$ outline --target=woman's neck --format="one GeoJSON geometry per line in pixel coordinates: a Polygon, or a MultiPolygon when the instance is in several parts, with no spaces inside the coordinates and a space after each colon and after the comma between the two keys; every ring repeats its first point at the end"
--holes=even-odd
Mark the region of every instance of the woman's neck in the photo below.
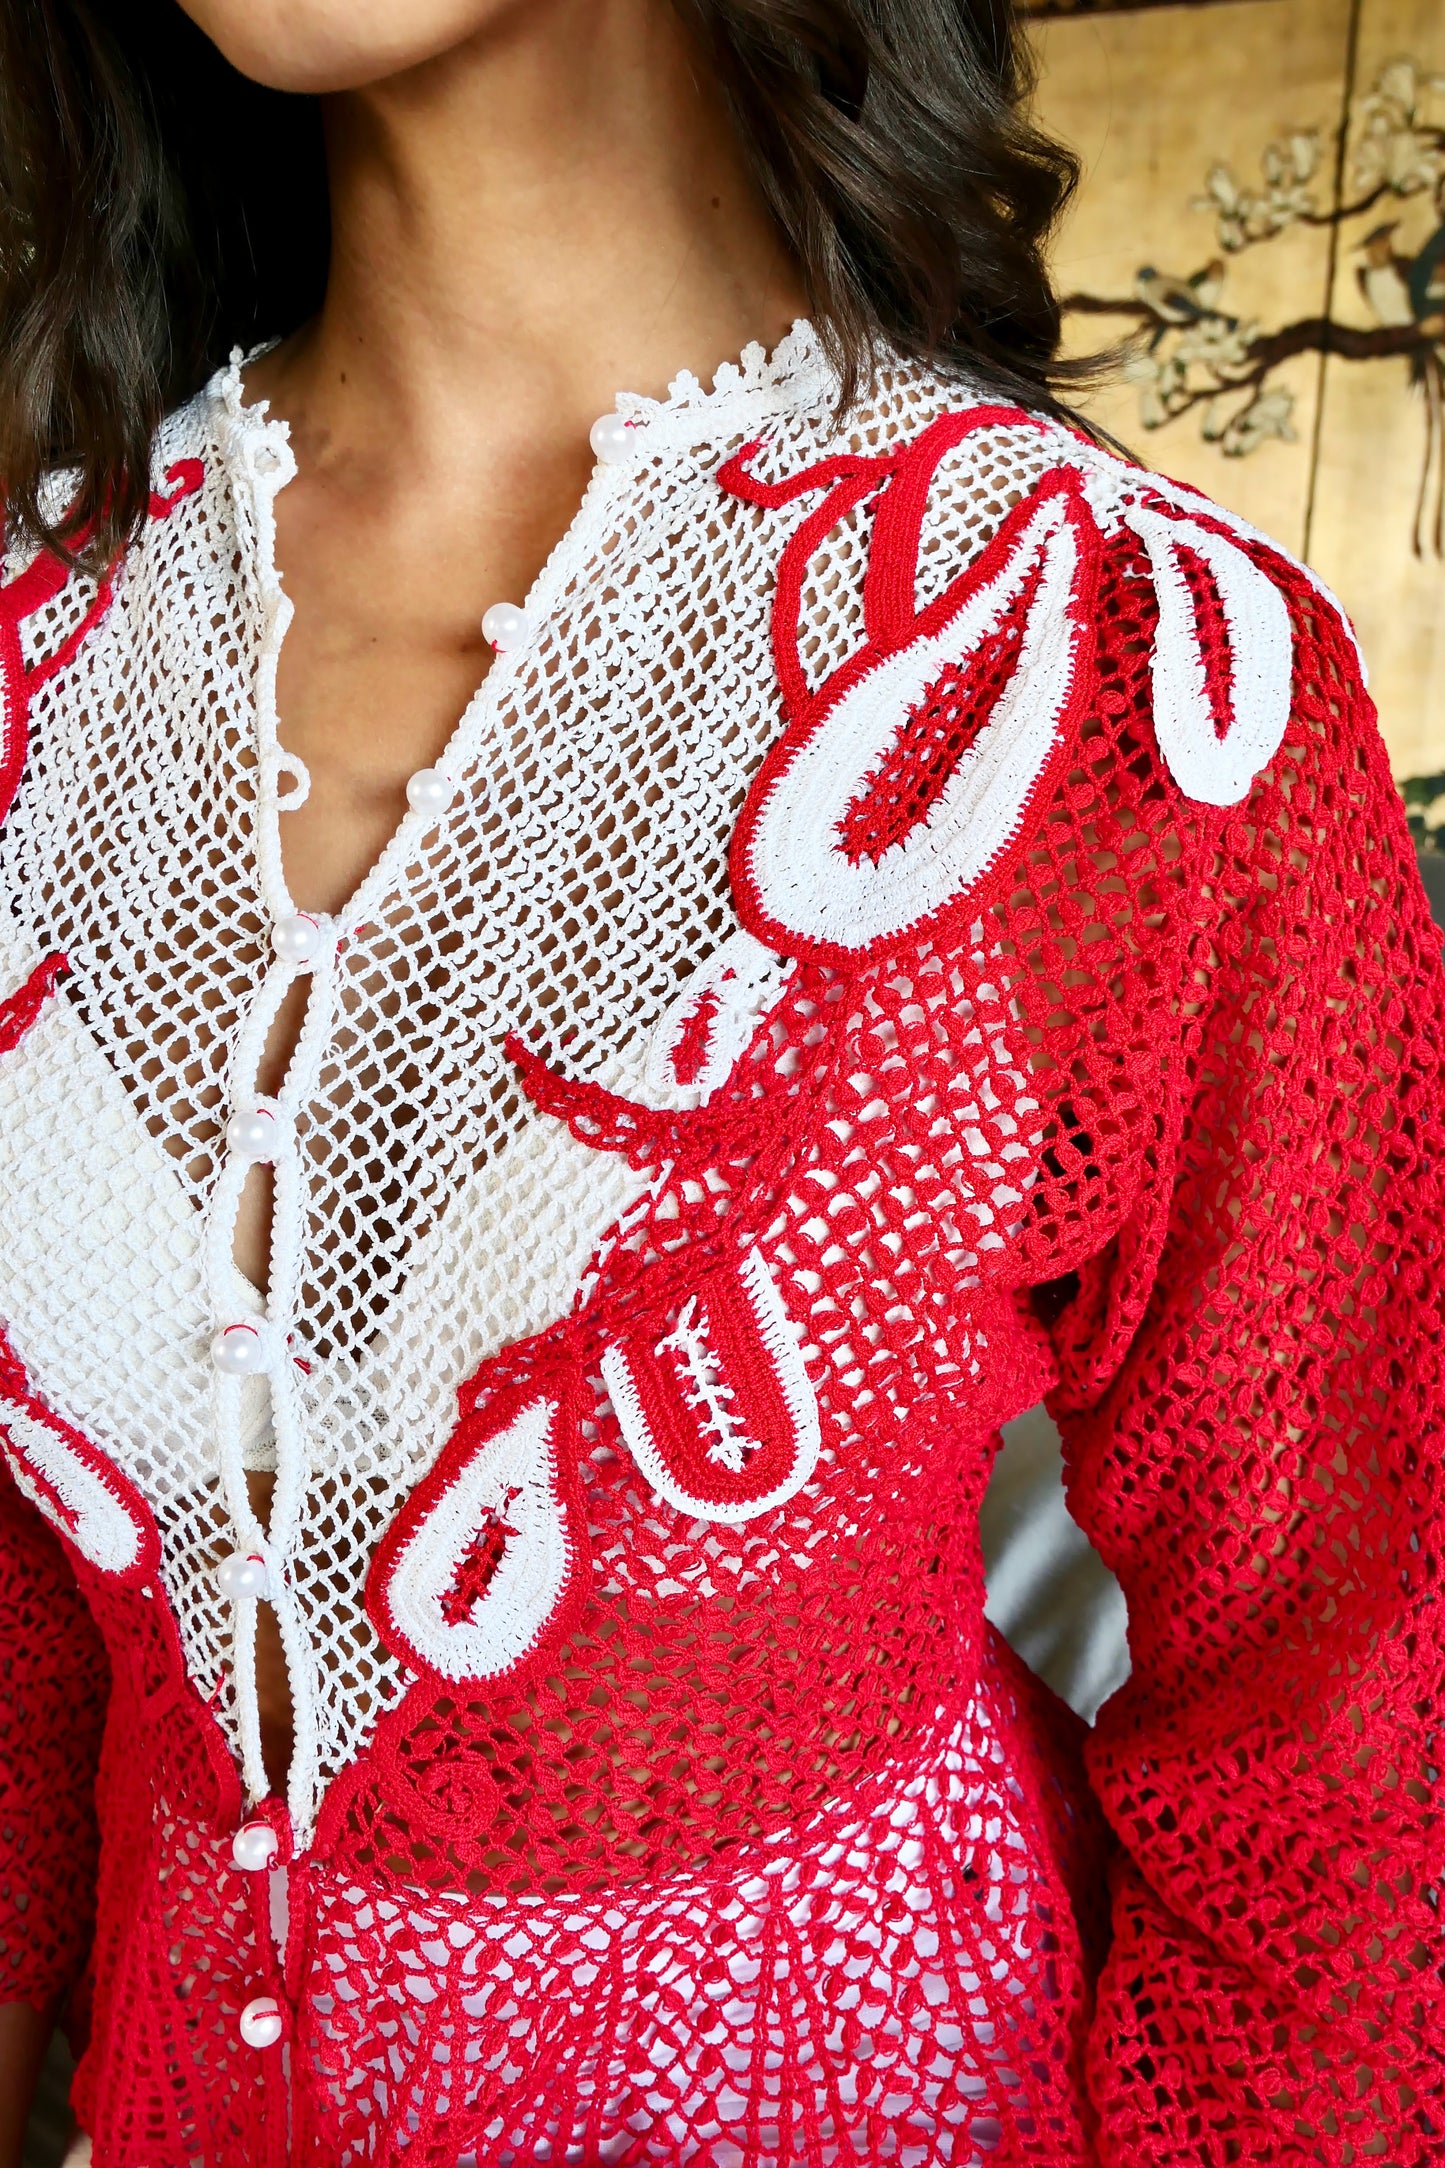
{"type": "Polygon", "coordinates": [[[332,272],[322,313],[306,331],[253,369],[250,390],[270,396],[291,421],[304,457],[362,463],[414,477],[445,461],[452,475],[494,457],[499,413],[509,436],[551,446],[577,439],[622,387],[657,394],[682,367],[704,376],[753,338],[772,343],[804,304],[796,274],[750,175],[721,97],[669,0],[526,0],[458,49],[382,85],[330,99],[326,113],[333,228],[332,272]]]}

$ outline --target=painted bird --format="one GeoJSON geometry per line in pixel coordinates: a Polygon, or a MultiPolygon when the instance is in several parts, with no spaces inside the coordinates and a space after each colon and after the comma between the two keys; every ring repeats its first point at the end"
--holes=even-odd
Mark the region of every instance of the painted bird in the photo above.
{"type": "MultiPolygon", "coordinates": [[[[1219,315],[1218,304],[1224,284],[1225,266],[1223,259],[1216,258],[1199,271],[1182,279],[1146,264],[1136,273],[1135,290],[1138,297],[1158,320],[1161,327],[1178,327],[1219,315]]],[[[1237,320],[1225,319],[1232,327],[1237,320]]]]}
{"type": "Polygon", "coordinates": [[[1365,237],[1359,248],[1365,261],[1357,269],[1357,281],[1362,295],[1375,318],[1382,326],[1405,327],[1416,321],[1409,280],[1410,260],[1395,252],[1394,242],[1398,220],[1377,226],[1365,237]]]}
{"type": "Polygon", "coordinates": [[[1409,290],[1416,320],[1424,323],[1445,313],[1445,223],[1442,223],[1413,260],[1408,271],[1409,290]]]}

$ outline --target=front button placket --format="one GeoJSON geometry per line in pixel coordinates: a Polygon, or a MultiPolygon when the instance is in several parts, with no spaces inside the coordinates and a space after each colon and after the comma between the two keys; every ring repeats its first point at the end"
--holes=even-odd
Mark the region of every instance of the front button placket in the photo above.
{"type": "Polygon", "coordinates": [[[205,1258],[215,1348],[247,1340],[247,1361],[229,1352],[214,1363],[215,1418],[233,1554],[220,1579],[233,1595],[236,1702],[245,1784],[253,1802],[269,1792],[262,1760],[255,1678],[256,1604],[261,1592],[274,1609],[288,1667],[295,1728],[287,1801],[299,1848],[314,1821],[319,1785],[318,1690],[305,1622],[291,1588],[290,1566],[306,1493],[308,1458],[299,1325],[307,1220],[305,1151],[296,1126],[312,1101],[337,1021],[348,943],[362,939],[439,827],[466,798],[465,778],[569,584],[590,560],[598,532],[616,521],[617,499],[633,486],[647,431],[615,415],[592,443],[599,462],[577,514],[521,605],[492,605],[484,624],[497,656],[435,765],[415,773],[407,789],[408,811],[337,921],[297,908],[284,876],[278,815],[303,803],[310,783],[303,762],[280,746],[275,687],[279,652],[293,613],[276,568],[274,499],[296,472],[285,426],[241,405],[239,375],[233,371],[228,392],[231,467],[239,494],[247,494],[255,538],[253,594],[261,632],[256,685],[256,864],[266,952],[251,1005],[236,1034],[227,1079],[226,1150],[209,1209],[205,1258]],[[234,1264],[234,1237],[242,1189],[252,1166],[264,1159],[274,1170],[268,1294],[263,1304],[234,1264]],[[264,1375],[271,1400],[276,1476],[267,1531],[251,1510],[243,1458],[242,1391],[256,1375],[264,1375]],[[273,1098],[259,1092],[260,1064],[280,1007],[299,975],[309,980],[305,1016],[284,1080],[273,1098]]]}
{"type": "Polygon", "coordinates": [[[255,847],[261,906],[269,919],[262,975],[230,1053],[225,1149],[208,1216],[205,1266],[213,1321],[214,1406],[220,1465],[235,1547],[217,1577],[233,1608],[234,1682],[245,1785],[253,1801],[267,1795],[255,1679],[257,1604],[266,1600],[276,1616],[288,1671],[296,1729],[290,1788],[293,1800],[310,1798],[316,1774],[316,1722],[305,1629],[291,1593],[288,1567],[305,1480],[303,1424],[295,1390],[294,1341],[304,1242],[302,1190],[295,1117],[312,1093],[331,1028],[337,935],[329,920],[297,909],[285,887],[277,815],[303,801],[310,783],[303,765],[278,745],[275,698],[276,661],[292,613],[274,564],[274,501],[296,470],[284,427],[232,406],[234,474],[248,499],[255,530],[256,606],[261,620],[257,680],[255,847]],[[268,1293],[263,1303],[235,1265],[234,1240],[242,1191],[252,1167],[263,1160],[274,1170],[268,1293]],[[247,1379],[265,1378],[277,1472],[268,1528],[263,1530],[250,1505],[243,1454],[242,1391],[247,1379]],[[273,1099],[259,1091],[260,1064],[280,1007],[299,976],[311,981],[305,1018],[281,1090],[273,1099]]]}
{"type": "MultiPolygon", "coordinates": [[[[306,1198],[296,1116],[311,1101],[335,1024],[338,929],[327,919],[286,909],[279,850],[260,851],[263,899],[278,929],[299,922],[314,931],[314,938],[272,942],[272,957],[233,1050],[228,1085],[234,1116],[250,1115],[261,1102],[258,1071],[279,1010],[298,978],[307,981],[307,1006],[294,1051],[274,1102],[275,1118],[268,1146],[273,1179],[268,1291],[260,1336],[270,1401],[277,1470],[265,1542],[270,1594],[288,1666],[296,1731],[289,1788],[293,1809],[313,1796],[317,1756],[316,1712],[307,1632],[291,1593],[289,1567],[305,1490],[307,1463],[304,1414],[298,1395],[298,1313],[305,1262],[306,1198]]],[[[233,1263],[234,1232],[242,1191],[255,1160],[247,1148],[250,1127],[237,1120],[237,1133],[217,1187],[214,1211],[216,1240],[215,1285],[239,1278],[233,1263]]],[[[222,1392],[218,1408],[223,1459],[231,1472],[229,1488],[245,1497],[246,1487],[241,1453],[239,1392],[222,1392]]],[[[263,836],[276,825],[263,776],[258,795],[258,825],[263,836]]],[[[259,1762],[246,1776],[253,1797],[263,1796],[268,1786],[259,1762]]]]}

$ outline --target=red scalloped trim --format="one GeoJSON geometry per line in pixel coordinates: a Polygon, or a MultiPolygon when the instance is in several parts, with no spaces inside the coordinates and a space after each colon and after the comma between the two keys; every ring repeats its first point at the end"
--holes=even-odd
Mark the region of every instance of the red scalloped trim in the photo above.
{"type": "Polygon", "coordinates": [[[31,1029],[62,976],[68,973],[70,966],[65,954],[57,953],[45,959],[34,969],[20,987],[0,1005],[0,1054],[12,1051],[31,1029]]]}
{"type": "Polygon", "coordinates": [[[789,1101],[784,1092],[728,1105],[659,1110],[627,1099],[590,1080],[565,1076],[514,1032],[503,1043],[529,1099],[542,1112],[565,1122],[578,1141],[596,1150],[618,1153],[636,1167],[652,1167],[665,1160],[690,1162],[736,1146],[740,1124],[747,1124],[749,1135],[761,1149],[785,1118],[789,1101]]]}
{"type": "MultiPolygon", "coordinates": [[[[27,672],[19,633],[22,621],[56,597],[75,574],[74,563],[43,550],[14,580],[0,585],[0,824],[7,816],[19,786],[27,750],[29,701],[34,691],[68,665],[110,608],[123,555],[119,552],[102,573],[94,599],[81,620],[56,651],[27,672]]],[[[204,485],[205,469],[202,460],[187,457],[171,464],[163,478],[173,486],[167,495],[151,491],[148,507],[150,518],[162,520],[204,485]]],[[[92,529],[86,525],[75,538],[74,550],[83,549],[92,529]]]]}

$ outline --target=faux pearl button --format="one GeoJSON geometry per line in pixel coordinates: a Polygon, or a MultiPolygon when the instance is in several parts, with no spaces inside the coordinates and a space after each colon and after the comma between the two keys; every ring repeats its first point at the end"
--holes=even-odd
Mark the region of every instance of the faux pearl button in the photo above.
{"type": "Polygon", "coordinates": [[[245,1376],[258,1374],[266,1368],[266,1349],[259,1331],[252,1325],[241,1323],[227,1326],[217,1333],[211,1343],[212,1360],[217,1370],[228,1376],[245,1376]]]}
{"type": "Polygon", "coordinates": [[[503,653],[520,645],[530,632],[530,624],[525,611],[515,604],[503,602],[492,605],[485,613],[481,622],[482,635],[496,651],[503,653]]]}
{"type": "Polygon", "coordinates": [[[284,2021],[280,2005],[274,1997],[264,1996],[253,1999],[240,2012],[239,2029],[242,2040],[249,2046],[262,2049],[275,2045],[280,2039],[284,2030],[284,2021]]]}
{"type": "Polygon", "coordinates": [[[233,1602],[249,1599],[260,1600],[266,1596],[269,1584],[265,1559],[257,1554],[233,1553],[222,1561],[217,1570],[217,1586],[224,1597],[233,1602]]]}
{"type": "Polygon", "coordinates": [[[272,944],[277,956],[284,962],[300,965],[311,964],[319,955],[323,945],[323,932],[319,921],[313,914],[301,913],[282,918],[273,925],[272,944]]]}
{"type": "Polygon", "coordinates": [[[275,1107],[261,1100],[253,1106],[238,1108],[227,1123],[226,1138],[229,1149],[236,1157],[251,1162],[270,1162],[275,1156],[279,1127],[275,1107]]]}
{"type": "Polygon", "coordinates": [[[615,412],[603,415],[594,423],[589,434],[589,441],[595,457],[602,463],[610,465],[620,464],[631,456],[635,445],[636,431],[633,424],[615,412]]]}
{"type": "Polygon", "coordinates": [[[433,819],[438,818],[448,809],[455,795],[455,786],[451,780],[436,768],[425,768],[414,773],[407,782],[406,793],[408,804],[413,811],[433,819]]]}
{"type": "Polygon", "coordinates": [[[232,1857],[237,1868],[249,1873],[263,1872],[272,1865],[280,1850],[280,1842],[276,1832],[267,1822],[257,1821],[242,1825],[235,1834],[232,1844],[232,1857]]]}

